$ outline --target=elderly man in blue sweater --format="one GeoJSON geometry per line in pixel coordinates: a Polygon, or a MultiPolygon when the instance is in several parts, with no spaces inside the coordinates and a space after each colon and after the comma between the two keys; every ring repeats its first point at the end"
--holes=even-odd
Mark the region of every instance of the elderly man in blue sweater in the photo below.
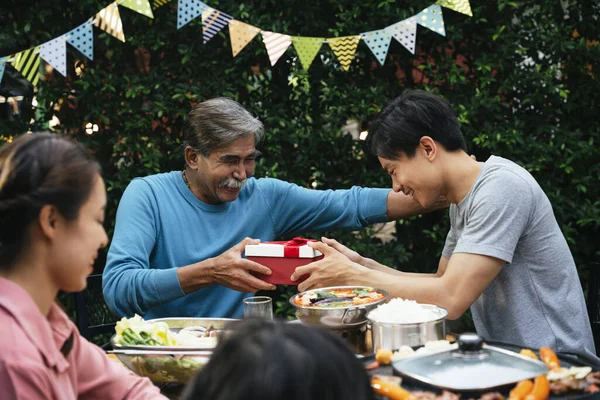
{"type": "Polygon", "coordinates": [[[235,101],[225,98],[215,98],[199,104],[189,114],[184,127],[185,169],[134,179],[125,190],[117,211],[115,231],[109,251],[103,278],[104,297],[112,312],[120,316],[132,316],[135,312],[147,318],[172,317],[240,317],[242,313],[242,299],[259,290],[273,290],[274,286],[255,277],[251,273],[271,274],[269,268],[243,258],[245,245],[272,240],[294,233],[330,229],[357,229],[373,223],[396,219],[423,212],[423,208],[407,196],[389,190],[354,187],[348,190],[310,190],[278,179],[252,177],[258,152],[255,147],[263,135],[263,124],[235,101]]]}

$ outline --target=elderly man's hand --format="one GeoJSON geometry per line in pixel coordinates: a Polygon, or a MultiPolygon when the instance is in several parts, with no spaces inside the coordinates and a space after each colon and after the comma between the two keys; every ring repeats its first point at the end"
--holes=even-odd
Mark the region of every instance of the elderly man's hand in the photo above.
{"type": "Polygon", "coordinates": [[[260,240],[256,239],[246,238],[238,244],[234,246],[224,253],[214,259],[213,266],[211,269],[212,280],[215,282],[232,289],[244,292],[255,292],[259,290],[275,290],[276,286],[259,279],[251,274],[250,271],[266,275],[271,275],[271,270],[267,267],[255,262],[246,259],[242,257],[246,245],[259,244],[260,240]]]}
{"type": "Polygon", "coordinates": [[[294,281],[305,275],[310,275],[307,279],[298,285],[298,290],[303,291],[319,287],[340,286],[356,284],[359,282],[362,275],[370,270],[351,260],[345,255],[321,242],[309,242],[308,245],[324,254],[324,259],[303,266],[297,267],[290,279],[294,281]]]}

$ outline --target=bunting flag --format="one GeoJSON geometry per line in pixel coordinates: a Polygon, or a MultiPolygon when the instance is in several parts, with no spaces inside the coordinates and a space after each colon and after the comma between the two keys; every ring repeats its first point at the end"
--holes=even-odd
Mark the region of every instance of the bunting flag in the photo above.
{"type": "Polygon", "coordinates": [[[180,29],[194,19],[202,15],[203,11],[209,8],[209,6],[199,0],[179,0],[178,4],[177,21],[177,28],[180,29]]]}
{"type": "Polygon", "coordinates": [[[96,19],[94,25],[110,34],[121,41],[125,42],[125,38],[121,19],[119,11],[117,5],[116,1],[96,14],[96,19]]]}
{"type": "Polygon", "coordinates": [[[39,54],[41,58],[64,76],[66,77],[66,44],[65,35],[59,37],[40,45],[40,52],[39,54]]]}
{"type": "Polygon", "coordinates": [[[228,22],[233,56],[235,57],[260,31],[260,28],[255,27],[251,25],[233,19],[228,22]]]}
{"type": "Polygon", "coordinates": [[[293,46],[297,53],[300,60],[301,64],[304,69],[308,70],[317,54],[318,53],[325,38],[305,37],[292,37],[293,46]]]}
{"type": "Polygon", "coordinates": [[[442,6],[467,15],[472,17],[472,12],[469,0],[439,0],[435,3],[442,6]]]}
{"type": "Polygon", "coordinates": [[[232,20],[231,16],[218,10],[212,8],[208,8],[202,12],[203,34],[203,43],[207,43],[210,39],[226,26],[230,20],[232,20]]]}
{"type": "Polygon", "coordinates": [[[149,18],[153,18],[153,15],[149,1],[150,0],[122,0],[118,5],[123,6],[144,15],[149,18]]]}
{"type": "Polygon", "coordinates": [[[361,39],[363,39],[369,48],[375,56],[381,65],[384,65],[386,59],[390,44],[392,35],[389,31],[385,29],[380,30],[365,32],[360,34],[361,39]]]}
{"type": "Polygon", "coordinates": [[[152,7],[154,9],[156,9],[170,2],[172,0],[153,0],[152,7]]]}
{"type": "Polygon", "coordinates": [[[397,40],[407,49],[413,54],[415,50],[416,34],[416,19],[414,16],[394,24],[387,27],[388,32],[397,40]]]}
{"type": "Polygon", "coordinates": [[[443,17],[442,10],[440,5],[431,5],[425,9],[415,16],[417,19],[417,23],[445,37],[445,30],[443,17]]]}
{"type": "Polygon", "coordinates": [[[66,34],[67,38],[67,42],[77,49],[80,52],[91,60],[93,60],[93,34],[92,21],[90,20],[82,24],[78,27],[70,31],[66,34]]]}
{"type": "Polygon", "coordinates": [[[327,41],[340,62],[341,66],[344,71],[348,71],[351,63],[355,55],[358,44],[360,40],[360,36],[348,36],[344,37],[327,38],[327,41]]]}
{"type": "Polygon", "coordinates": [[[40,63],[39,46],[25,50],[19,53],[14,56],[14,60],[11,65],[24,76],[32,85],[36,86],[39,80],[39,69],[40,63]]]}
{"type": "Polygon", "coordinates": [[[6,62],[7,57],[4,57],[0,58],[0,84],[2,81],[3,75],[5,70],[6,62]]]}
{"type": "Polygon", "coordinates": [[[291,36],[269,31],[261,31],[261,33],[269,58],[271,65],[274,66],[278,60],[292,43],[292,39],[291,36]]]}

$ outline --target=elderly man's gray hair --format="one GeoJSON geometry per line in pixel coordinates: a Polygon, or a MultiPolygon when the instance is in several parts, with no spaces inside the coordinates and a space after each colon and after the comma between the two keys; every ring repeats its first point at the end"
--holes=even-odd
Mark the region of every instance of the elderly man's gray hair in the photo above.
{"type": "Polygon", "coordinates": [[[245,109],[237,102],[229,98],[222,97],[210,99],[199,104],[190,111],[184,124],[184,147],[189,146],[206,157],[214,150],[228,146],[240,138],[253,135],[255,139],[255,145],[259,143],[264,134],[264,128],[262,122],[245,109]]]}

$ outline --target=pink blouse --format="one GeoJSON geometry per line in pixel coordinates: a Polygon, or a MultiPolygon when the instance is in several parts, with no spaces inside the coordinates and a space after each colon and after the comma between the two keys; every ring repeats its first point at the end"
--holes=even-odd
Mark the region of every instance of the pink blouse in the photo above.
{"type": "Polygon", "coordinates": [[[80,336],[78,330],[61,308],[54,303],[47,318],[42,315],[32,299],[21,287],[6,279],[0,277],[0,399],[51,399],[62,400],[79,399],[166,399],[152,383],[149,379],[138,377],[124,367],[109,359],[101,349],[80,336]]]}

